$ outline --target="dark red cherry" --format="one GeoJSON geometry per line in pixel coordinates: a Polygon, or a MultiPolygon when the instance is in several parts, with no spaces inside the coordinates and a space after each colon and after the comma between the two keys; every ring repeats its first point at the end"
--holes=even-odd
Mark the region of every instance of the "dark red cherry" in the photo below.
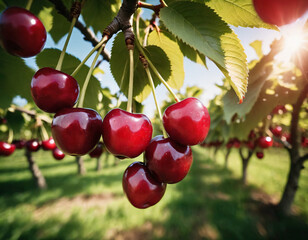
{"type": "Polygon", "coordinates": [[[52,132],[52,135],[57,146],[59,148],[65,153],[71,155],[84,155],[88,153],[95,148],[101,136],[102,126],[102,120],[100,115],[95,111],[91,109],[83,108],[67,108],[59,111],[54,117],[51,128],[52,132]]]}
{"type": "Polygon", "coordinates": [[[192,152],[190,147],[181,145],[169,138],[165,138],[162,136],[155,136],[150,143],[146,149],[145,154],[145,163],[148,168],[153,175],[158,181],[170,184],[179,182],[186,176],[190,169],[193,159],[192,152]]]}
{"type": "Polygon", "coordinates": [[[95,148],[94,149],[94,150],[89,153],[90,157],[93,158],[99,158],[102,154],[104,151],[104,144],[101,142],[99,142],[95,148]]]}
{"type": "Polygon", "coordinates": [[[26,142],[25,140],[13,140],[12,144],[14,144],[17,150],[18,149],[22,149],[24,146],[25,148],[26,142]]]}
{"type": "Polygon", "coordinates": [[[1,141],[0,144],[0,156],[9,156],[15,151],[15,147],[16,148],[14,144],[11,144],[4,142],[1,141]]]}
{"type": "Polygon", "coordinates": [[[253,0],[254,7],[256,11],[262,20],[267,23],[279,26],[285,25],[293,22],[299,18],[307,11],[308,7],[308,0],[253,0]]]}
{"type": "Polygon", "coordinates": [[[45,150],[52,150],[56,148],[56,145],[53,138],[51,137],[47,140],[43,140],[41,146],[42,144],[42,148],[45,150]]]}
{"type": "Polygon", "coordinates": [[[16,7],[10,7],[3,11],[0,17],[0,43],[3,48],[9,53],[16,56],[25,57],[31,57],[37,55],[41,51],[45,44],[46,40],[46,31],[44,26],[40,20],[37,17],[27,10],[22,8],[16,7]]]}
{"type": "Polygon", "coordinates": [[[50,68],[46,67],[41,69],[36,72],[32,79],[31,84],[31,91],[32,97],[37,106],[44,111],[51,113],[55,113],[64,108],[70,108],[74,106],[78,98],[79,94],[79,86],[76,80],[71,76],[67,74],[57,70],[50,68]]]}
{"type": "Polygon", "coordinates": [[[209,130],[210,124],[210,116],[207,109],[198,99],[194,98],[187,98],[187,99],[169,106],[165,111],[163,115],[163,122],[165,129],[171,138],[179,143],[183,145],[195,145],[203,142],[207,135],[209,130]]]}
{"type": "Polygon", "coordinates": [[[119,109],[113,109],[106,115],[103,121],[103,130],[102,132],[104,143],[109,152],[118,157],[123,158],[134,158],[140,155],[145,149],[151,140],[153,130],[151,122],[148,117],[143,114],[136,114],[132,113],[119,109]]]}
{"type": "Polygon", "coordinates": [[[264,136],[260,137],[258,142],[259,146],[259,147],[263,148],[267,148],[272,147],[273,143],[273,141],[271,137],[267,136],[265,136],[267,137],[264,136]]]}
{"type": "Polygon", "coordinates": [[[282,127],[280,126],[276,126],[275,128],[271,129],[272,132],[274,136],[279,137],[283,136],[282,135],[282,127]]]}
{"type": "Polygon", "coordinates": [[[39,150],[40,146],[40,144],[37,140],[33,139],[34,140],[30,140],[26,142],[26,148],[29,150],[27,151],[36,152],[39,150]]]}
{"type": "Polygon", "coordinates": [[[165,192],[166,188],[166,184],[157,181],[151,174],[147,167],[143,163],[139,162],[134,162],[125,170],[122,181],[123,189],[127,197],[131,204],[137,208],[141,208],[142,209],[147,208],[154,205],[161,200],[165,192]]]}
{"type": "Polygon", "coordinates": [[[52,151],[53,157],[57,160],[62,160],[65,156],[65,155],[60,149],[56,148],[55,147],[52,151]]]}
{"type": "Polygon", "coordinates": [[[264,155],[264,153],[262,152],[256,152],[256,155],[258,159],[263,159],[264,155]]]}

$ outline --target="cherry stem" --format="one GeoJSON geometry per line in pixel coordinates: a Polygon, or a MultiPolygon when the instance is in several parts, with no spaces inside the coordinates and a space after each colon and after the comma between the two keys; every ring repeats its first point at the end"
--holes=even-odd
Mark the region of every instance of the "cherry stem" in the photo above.
{"type": "Polygon", "coordinates": [[[158,5],[149,4],[145,2],[139,1],[138,3],[138,7],[140,8],[144,8],[149,9],[154,11],[156,15],[159,15],[159,12],[161,8],[166,7],[167,7],[167,5],[164,0],[160,0],[160,4],[158,5]]]}
{"type": "Polygon", "coordinates": [[[128,97],[127,107],[127,111],[130,112],[132,111],[132,107],[133,93],[133,87],[134,69],[134,54],[133,49],[130,49],[129,52],[130,65],[129,80],[128,97]]]}
{"type": "Polygon", "coordinates": [[[75,16],[72,20],[69,32],[68,33],[66,40],[64,45],[60,56],[56,67],[56,70],[61,71],[62,66],[66,51],[71,35],[74,27],[77,20],[77,19],[75,16]]]}
{"type": "Polygon", "coordinates": [[[109,38],[106,34],[102,39],[88,54],[83,60],[76,68],[71,75],[73,77],[78,73],[81,68],[85,63],[92,55],[94,52],[102,46],[106,47],[105,46],[109,38]]]}
{"type": "Polygon", "coordinates": [[[12,143],[14,136],[13,130],[10,128],[8,132],[8,139],[7,141],[10,145],[12,143]]]}
{"type": "Polygon", "coordinates": [[[29,11],[30,11],[31,5],[32,7],[33,0],[28,0],[27,4],[25,9],[29,11]]]}
{"type": "Polygon", "coordinates": [[[98,51],[92,63],[87,75],[81,91],[80,100],[79,99],[78,107],[82,108],[83,106],[86,90],[88,86],[93,71],[98,58],[105,46],[106,45],[102,45],[98,51]]]}
{"type": "Polygon", "coordinates": [[[160,74],[158,70],[156,69],[154,65],[146,55],[143,49],[138,41],[135,42],[137,43],[136,45],[141,54],[144,56],[154,73],[158,78],[164,85],[168,90],[175,100],[177,102],[181,101],[179,99],[173,91],[169,85],[163,78],[160,74]]]}
{"type": "Polygon", "coordinates": [[[41,126],[40,126],[43,139],[44,140],[48,140],[49,138],[46,128],[45,128],[43,123],[42,122],[41,126]]]}
{"type": "Polygon", "coordinates": [[[149,82],[151,87],[154,100],[159,116],[160,120],[161,128],[162,129],[164,138],[168,138],[167,132],[165,131],[162,120],[162,113],[159,105],[157,99],[155,91],[155,87],[153,81],[150,71],[148,67],[145,67],[145,70],[147,74],[149,82]]]}

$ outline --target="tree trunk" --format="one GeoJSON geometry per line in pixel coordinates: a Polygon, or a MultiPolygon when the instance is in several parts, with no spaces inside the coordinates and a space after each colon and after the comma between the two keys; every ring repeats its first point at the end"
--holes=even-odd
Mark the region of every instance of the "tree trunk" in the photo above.
{"type": "Polygon", "coordinates": [[[288,215],[291,211],[292,204],[294,200],[296,192],[298,188],[298,184],[300,176],[300,172],[303,167],[303,165],[301,161],[294,161],[297,163],[291,163],[290,170],[289,169],[288,179],[281,199],[278,205],[278,209],[284,213],[288,215]]]}
{"type": "Polygon", "coordinates": [[[215,147],[214,154],[213,158],[215,158],[212,160],[216,161],[216,156],[219,149],[219,147],[215,147]]]}
{"type": "Polygon", "coordinates": [[[97,158],[97,162],[96,169],[97,172],[101,172],[100,171],[102,167],[102,157],[101,156],[97,158]]]}
{"type": "Polygon", "coordinates": [[[82,175],[86,174],[86,170],[84,164],[84,162],[81,156],[76,156],[76,160],[78,167],[78,174],[81,175],[82,175]]]}
{"type": "Polygon", "coordinates": [[[32,176],[38,187],[38,188],[42,189],[46,189],[47,187],[47,185],[45,179],[40,170],[38,166],[35,162],[32,156],[32,152],[31,152],[26,149],[25,155],[27,159],[29,166],[29,170],[31,171],[32,175],[32,176]]]}
{"type": "Polygon", "coordinates": [[[242,176],[241,180],[244,185],[248,184],[247,183],[247,171],[249,159],[242,159],[242,176]]]}
{"type": "Polygon", "coordinates": [[[225,168],[229,167],[228,166],[228,162],[229,156],[231,152],[231,148],[227,148],[227,152],[225,156],[225,168]]]}

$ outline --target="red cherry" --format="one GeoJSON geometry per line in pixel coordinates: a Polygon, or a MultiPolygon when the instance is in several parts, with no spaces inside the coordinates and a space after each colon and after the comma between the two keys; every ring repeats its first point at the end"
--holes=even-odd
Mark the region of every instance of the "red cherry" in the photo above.
{"type": "Polygon", "coordinates": [[[272,132],[274,136],[279,137],[283,136],[282,135],[282,127],[280,126],[276,126],[275,128],[271,129],[272,132]]]}
{"type": "Polygon", "coordinates": [[[248,148],[252,150],[253,148],[254,150],[255,145],[253,141],[249,141],[245,142],[245,144],[247,147],[248,148]]]}
{"type": "Polygon", "coordinates": [[[258,159],[263,159],[264,155],[264,153],[262,152],[256,152],[256,155],[258,159]]]}
{"type": "Polygon", "coordinates": [[[288,24],[293,22],[302,16],[306,12],[308,8],[308,4],[307,0],[253,0],[254,7],[259,16],[264,22],[275,25],[280,26],[288,24]]]}
{"type": "Polygon", "coordinates": [[[203,142],[207,135],[210,127],[210,116],[207,109],[198,99],[194,98],[188,98],[183,100],[168,107],[165,111],[163,115],[163,123],[166,130],[170,137],[174,140],[183,145],[195,145],[203,142]]]}
{"type": "Polygon", "coordinates": [[[241,146],[241,142],[237,139],[233,139],[233,147],[238,148],[242,147],[241,146]]]}
{"type": "Polygon", "coordinates": [[[104,151],[104,144],[101,142],[99,142],[95,148],[94,149],[94,150],[89,153],[90,157],[93,158],[99,158],[102,154],[104,151]]]}
{"type": "Polygon", "coordinates": [[[0,144],[0,156],[9,156],[15,151],[15,147],[16,148],[14,144],[11,144],[4,142],[1,141],[0,144]]]}
{"type": "Polygon", "coordinates": [[[139,162],[134,162],[125,170],[122,181],[123,189],[127,197],[131,204],[137,208],[141,208],[142,209],[147,208],[154,205],[161,200],[165,192],[166,188],[166,184],[157,181],[151,174],[147,167],[143,163],[139,162]]]}
{"type": "Polygon", "coordinates": [[[33,139],[34,140],[30,140],[26,142],[26,148],[29,150],[27,151],[36,152],[39,150],[40,146],[40,144],[37,140],[33,139]]]}
{"type": "Polygon", "coordinates": [[[78,98],[79,94],[79,86],[76,80],[71,76],[67,74],[57,70],[50,68],[46,67],[41,69],[36,72],[32,79],[31,84],[31,93],[34,101],[39,108],[46,112],[55,113],[64,108],[70,108],[74,106],[78,98]]]}
{"type": "Polygon", "coordinates": [[[151,140],[153,130],[151,122],[148,117],[143,114],[136,114],[132,113],[119,109],[113,109],[106,115],[103,121],[103,132],[102,132],[104,143],[109,152],[118,157],[124,158],[126,157],[130,158],[134,158],[140,155],[144,151],[151,140]]]}
{"type": "Polygon", "coordinates": [[[259,147],[264,148],[268,148],[272,146],[273,145],[273,141],[271,137],[267,136],[265,136],[267,137],[264,136],[260,137],[258,142],[259,146],[259,147]]]}
{"type": "Polygon", "coordinates": [[[46,31],[43,24],[37,17],[27,10],[22,8],[16,7],[10,7],[3,11],[0,17],[0,45],[9,53],[16,56],[25,57],[31,57],[37,55],[41,51],[45,44],[46,38],[46,31]]]}
{"type": "Polygon", "coordinates": [[[158,181],[171,184],[176,183],[182,180],[186,176],[190,169],[193,159],[192,151],[190,147],[181,145],[169,138],[165,138],[162,136],[155,136],[150,143],[146,149],[145,154],[145,163],[151,173],[155,176],[158,181]]]}
{"type": "Polygon", "coordinates": [[[56,148],[56,145],[53,138],[51,137],[47,140],[43,140],[42,142],[42,146],[44,150],[52,150],[56,148]]]}
{"type": "Polygon", "coordinates": [[[13,140],[12,144],[13,143],[15,145],[16,149],[21,149],[26,145],[26,141],[24,140],[13,140]]]}
{"type": "Polygon", "coordinates": [[[56,148],[54,148],[52,152],[53,156],[56,160],[62,160],[65,156],[65,155],[60,149],[56,148]]]}
{"type": "Polygon", "coordinates": [[[91,109],[81,108],[66,108],[58,112],[54,117],[51,128],[53,137],[56,144],[64,153],[71,155],[84,155],[90,152],[97,144],[101,136],[102,122],[101,116],[95,111],[91,109]]]}

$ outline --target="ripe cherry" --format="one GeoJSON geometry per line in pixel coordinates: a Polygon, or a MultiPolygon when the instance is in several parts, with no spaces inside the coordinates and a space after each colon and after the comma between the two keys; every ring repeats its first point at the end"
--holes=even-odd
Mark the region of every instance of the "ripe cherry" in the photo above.
{"type": "Polygon", "coordinates": [[[54,149],[53,149],[52,153],[54,158],[57,160],[62,160],[65,156],[65,155],[60,149],[56,148],[54,149]]]}
{"type": "Polygon", "coordinates": [[[50,68],[46,67],[41,69],[36,72],[32,79],[31,84],[31,93],[34,101],[39,108],[46,112],[55,113],[64,108],[70,108],[74,106],[78,98],[79,94],[79,86],[77,82],[74,78],[67,74],[57,70],[50,68]]]}
{"type": "Polygon", "coordinates": [[[264,155],[264,153],[262,152],[256,152],[256,155],[258,159],[263,159],[264,155]]]}
{"type": "Polygon", "coordinates": [[[37,140],[33,139],[26,142],[26,149],[27,147],[28,151],[33,152],[37,152],[39,150],[40,146],[40,144],[37,140]]]}
{"type": "Polygon", "coordinates": [[[139,162],[134,162],[125,170],[122,181],[123,189],[127,197],[131,204],[137,208],[141,208],[142,209],[147,208],[154,205],[161,200],[165,192],[166,188],[166,184],[160,182],[155,179],[151,174],[147,167],[143,163],[139,162]]]}
{"type": "Polygon", "coordinates": [[[275,25],[280,26],[288,24],[293,22],[302,16],[306,12],[308,8],[308,4],[307,0],[253,0],[254,7],[259,16],[264,22],[275,25]]]}
{"type": "Polygon", "coordinates": [[[15,151],[15,147],[16,148],[14,144],[11,144],[4,142],[1,141],[0,144],[0,156],[9,156],[15,151]]]}
{"type": "Polygon", "coordinates": [[[155,136],[150,143],[146,149],[145,154],[145,163],[148,168],[153,175],[158,181],[171,184],[176,183],[182,180],[186,176],[190,169],[193,159],[192,151],[190,147],[181,145],[169,138],[165,138],[162,136],[155,136]]]}
{"type": "Polygon", "coordinates": [[[203,142],[207,135],[209,130],[210,124],[210,116],[207,109],[198,99],[194,98],[188,98],[183,100],[168,107],[165,111],[163,115],[163,123],[166,130],[170,137],[174,140],[183,145],[195,145],[203,142]]]}
{"type": "Polygon", "coordinates": [[[103,121],[103,137],[104,143],[109,152],[118,157],[123,158],[134,158],[140,155],[144,151],[151,140],[153,130],[151,122],[148,117],[143,114],[136,114],[132,113],[119,109],[113,109],[106,115],[103,121]]]}
{"type": "Polygon", "coordinates": [[[45,150],[52,150],[56,148],[56,145],[53,138],[51,137],[47,140],[43,140],[42,143],[42,148],[45,150]]]}
{"type": "Polygon", "coordinates": [[[41,51],[45,44],[46,38],[46,31],[43,24],[37,17],[27,10],[22,8],[16,7],[10,7],[3,11],[0,17],[0,45],[9,53],[16,56],[25,57],[31,57],[37,55],[41,51]]]}
{"type": "Polygon", "coordinates": [[[59,148],[65,153],[72,155],[84,155],[90,152],[97,144],[101,136],[102,126],[102,120],[100,115],[95,111],[91,109],[81,108],[67,108],[59,111],[54,117],[51,128],[52,132],[52,135],[57,146],[59,148]]]}
{"type": "Polygon", "coordinates": [[[89,153],[90,157],[93,158],[99,158],[102,154],[104,151],[104,144],[101,142],[99,142],[95,148],[94,149],[94,150],[89,153]]]}
{"type": "Polygon", "coordinates": [[[22,149],[24,146],[25,148],[26,142],[25,140],[13,140],[12,144],[13,143],[15,145],[16,149],[22,149]]]}
{"type": "Polygon", "coordinates": [[[282,135],[282,127],[280,126],[276,126],[275,128],[271,129],[272,132],[274,136],[279,137],[283,136],[282,135]]]}
{"type": "Polygon", "coordinates": [[[268,148],[272,146],[273,145],[273,141],[271,137],[268,136],[264,137],[266,136],[262,136],[259,138],[258,145],[259,143],[259,147],[264,148],[268,148]]]}

